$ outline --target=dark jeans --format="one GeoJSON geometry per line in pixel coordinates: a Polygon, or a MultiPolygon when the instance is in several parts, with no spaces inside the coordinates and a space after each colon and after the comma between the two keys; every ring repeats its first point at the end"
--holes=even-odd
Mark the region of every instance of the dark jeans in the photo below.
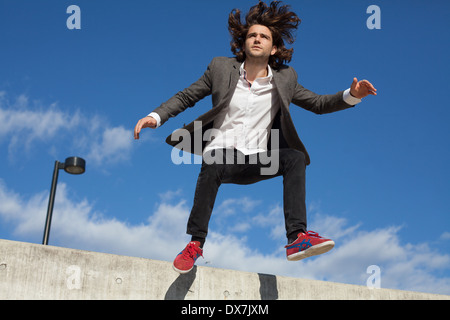
{"type": "Polygon", "coordinates": [[[195,193],[193,207],[190,214],[187,227],[187,233],[195,237],[206,238],[211,215],[218,190],[222,183],[249,184],[279,176],[283,176],[283,200],[286,232],[287,238],[301,231],[306,231],[305,179],[305,155],[300,151],[293,149],[282,149],[246,156],[235,149],[219,149],[211,151],[204,155],[201,170],[199,174],[195,193]],[[277,160],[275,171],[270,174],[261,174],[261,168],[274,167],[274,163],[268,163],[267,159],[277,160]],[[278,152],[278,160],[275,156],[274,152],[278,152]],[[211,161],[212,156],[216,161],[211,161]]]}

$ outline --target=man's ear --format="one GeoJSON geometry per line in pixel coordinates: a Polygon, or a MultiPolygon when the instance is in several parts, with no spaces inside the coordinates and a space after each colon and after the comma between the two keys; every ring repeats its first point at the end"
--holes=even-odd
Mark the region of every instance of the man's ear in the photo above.
{"type": "Polygon", "coordinates": [[[277,47],[275,46],[273,46],[271,53],[271,55],[274,55],[277,51],[277,47]]]}

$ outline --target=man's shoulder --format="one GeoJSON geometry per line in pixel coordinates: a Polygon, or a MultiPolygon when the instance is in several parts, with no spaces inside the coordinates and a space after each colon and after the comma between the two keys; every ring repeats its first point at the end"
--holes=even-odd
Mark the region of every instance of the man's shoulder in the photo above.
{"type": "Polygon", "coordinates": [[[216,80],[225,77],[229,74],[238,71],[241,64],[236,58],[224,57],[220,56],[212,59],[208,66],[208,71],[211,78],[216,80]]]}
{"type": "MultiPolygon", "coordinates": [[[[214,57],[209,65],[209,67],[212,71],[216,71],[223,72],[230,69],[239,69],[242,63],[236,57],[232,57],[218,56],[219,57],[214,57]]],[[[272,70],[276,73],[278,77],[296,78],[297,76],[296,71],[291,66],[283,64],[277,68],[272,70]]]]}
{"type": "Polygon", "coordinates": [[[275,69],[273,69],[273,73],[275,81],[280,84],[284,85],[288,83],[297,82],[297,74],[293,67],[284,64],[275,69]]]}
{"type": "Polygon", "coordinates": [[[240,66],[241,62],[238,61],[236,57],[230,57],[220,56],[218,57],[214,57],[211,62],[210,65],[211,66],[221,68],[227,68],[235,66],[240,66]]]}
{"type": "Polygon", "coordinates": [[[221,63],[238,63],[237,58],[235,57],[228,57],[222,56],[219,56],[215,57],[211,60],[213,61],[221,63]]]}
{"type": "Polygon", "coordinates": [[[288,65],[284,64],[280,66],[275,69],[274,70],[279,73],[283,73],[290,72],[294,71],[293,67],[292,67],[288,65]]]}

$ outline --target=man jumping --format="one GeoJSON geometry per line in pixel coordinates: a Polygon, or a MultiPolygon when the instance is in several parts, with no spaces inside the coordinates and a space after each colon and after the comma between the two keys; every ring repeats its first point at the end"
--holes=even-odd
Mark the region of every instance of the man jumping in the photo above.
{"type": "MultiPolygon", "coordinates": [[[[327,252],[334,247],[334,242],[307,230],[305,195],[305,171],[310,162],[309,156],[295,129],[289,109],[291,103],[317,114],[329,113],[351,108],[369,94],[376,95],[376,90],[369,81],[353,79],[350,89],[329,95],[318,95],[300,85],[295,70],[284,64],[291,61],[293,50],[285,48],[285,42],[291,44],[295,41],[292,34],[301,21],[296,14],[290,11],[290,7],[275,1],[268,5],[261,1],[253,6],[241,22],[240,10],[234,9],[229,16],[229,30],[232,37],[231,50],[235,56],[231,58],[221,57],[214,58],[200,79],[175,95],[137,123],[134,133],[135,139],[139,139],[139,134],[142,128],[156,128],[208,95],[212,95],[212,109],[184,127],[184,131],[193,136],[200,126],[202,136],[209,131],[208,137],[200,147],[192,145],[190,151],[203,156],[202,166],[198,177],[192,209],[187,225],[187,232],[191,237],[191,241],[175,258],[173,266],[177,272],[186,273],[192,269],[197,258],[203,254],[203,247],[208,231],[208,226],[219,187],[222,183],[249,184],[279,176],[283,176],[283,203],[287,241],[286,250],[287,260],[294,261],[327,252]],[[271,166],[266,159],[276,159],[275,171],[269,173],[263,170],[271,166]]],[[[179,135],[172,134],[166,141],[177,148],[181,145],[186,152],[186,143],[180,142],[179,135]]]]}

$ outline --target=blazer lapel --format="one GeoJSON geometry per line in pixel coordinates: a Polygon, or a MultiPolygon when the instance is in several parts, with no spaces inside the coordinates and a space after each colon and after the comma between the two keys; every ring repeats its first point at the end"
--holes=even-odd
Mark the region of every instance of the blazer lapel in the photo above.
{"type": "Polygon", "coordinates": [[[228,90],[233,92],[234,94],[234,89],[236,88],[240,75],[240,65],[243,64],[237,61],[238,60],[233,60],[233,64],[231,69],[230,67],[230,77],[228,90]]]}
{"type": "Polygon", "coordinates": [[[292,83],[291,79],[288,78],[286,72],[282,72],[284,71],[284,69],[281,69],[277,70],[273,70],[273,77],[279,96],[281,102],[282,112],[289,112],[289,107],[292,94],[292,83]]]}
{"type": "Polygon", "coordinates": [[[227,73],[229,73],[228,76],[229,81],[228,82],[228,88],[226,88],[226,92],[224,96],[218,101],[213,101],[213,109],[221,109],[226,106],[228,106],[231,101],[233,95],[237,85],[240,75],[240,67],[241,63],[234,59],[231,62],[231,67],[229,66],[221,71],[217,76],[222,77],[227,77],[227,73]]]}

